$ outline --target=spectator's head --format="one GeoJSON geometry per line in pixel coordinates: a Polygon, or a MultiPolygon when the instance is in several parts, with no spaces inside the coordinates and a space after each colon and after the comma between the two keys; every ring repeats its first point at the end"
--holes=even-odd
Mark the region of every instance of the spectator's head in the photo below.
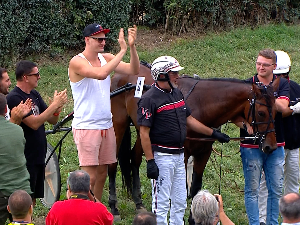
{"type": "Polygon", "coordinates": [[[279,203],[279,209],[281,214],[283,218],[283,222],[288,223],[295,223],[300,222],[300,194],[298,193],[289,193],[280,198],[279,203]]]}
{"type": "Polygon", "coordinates": [[[270,49],[264,49],[259,52],[256,62],[256,66],[257,74],[261,77],[268,78],[271,76],[273,76],[273,70],[277,69],[276,68],[276,54],[274,50],[270,49]]]}
{"type": "Polygon", "coordinates": [[[275,63],[276,65],[276,54],[274,50],[272,49],[264,49],[260,51],[258,55],[258,57],[261,56],[267,59],[271,59],[274,65],[275,63]]]}
{"type": "Polygon", "coordinates": [[[73,194],[81,194],[88,195],[90,188],[90,177],[88,173],[86,171],[82,170],[77,170],[73,172],[70,172],[68,179],[67,178],[68,191],[73,194]]]}
{"type": "Polygon", "coordinates": [[[0,93],[0,116],[5,116],[5,115],[7,111],[7,105],[6,107],[7,103],[6,98],[4,94],[0,93]]]}
{"type": "Polygon", "coordinates": [[[17,190],[11,194],[8,200],[8,203],[7,210],[12,214],[13,220],[22,220],[26,221],[31,222],[31,216],[33,212],[33,204],[31,196],[25,191],[23,190],[17,190]]]}
{"type": "Polygon", "coordinates": [[[206,225],[215,225],[218,221],[219,207],[218,202],[215,196],[210,193],[206,190],[201,190],[193,197],[191,208],[192,216],[196,223],[206,225]]]}
{"type": "Polygon", "coordinates": [[[156,225],[157,223],[156,219],[156,215],[154,213],[150,212],[143,212],[138,214],[137,214],[134,219],[133,221],[133,225],[156,225]]]}
{"type": "Polygon", "coordinates": [[[33,62],[26,60],[22,60],[17,63],[15,72],[16,78],[17,81],[21,81],[26,78],[26,79],[30,79],[30,77],[37,78],[39,79],[39,72],[36,64],[33,62]]]}
{"type": "Polygon", "coordinates": [[[7,95],[9,92],[9,87],[11,86],[11,82],[7,72],[5,68],[0,68],[0,93],[5,94],[3,95],[7,95]]]}

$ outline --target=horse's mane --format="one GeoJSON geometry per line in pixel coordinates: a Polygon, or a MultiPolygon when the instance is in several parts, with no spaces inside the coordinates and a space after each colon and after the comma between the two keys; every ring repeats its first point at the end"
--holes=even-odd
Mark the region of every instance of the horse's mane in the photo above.
{"type": "Polygon", "coordinates": [[[265,100],[267,104],[268,105],[272,105],[272,101],[275,97],[274,95],[274,91],[272,87],[269,84],[268,86],[262,85],[257,85],[261,93],[261,94],[265,100]]]}
{"type": "Polygon", "coordinates": [[[234,78],[207,78],[205,79],[197,77],[197,78],[192,77],[188,75],[185,75],[185,74],[180,77],[182,78],[187,78],[195,80],[200,80],[215,81],[226,81],[236,83],[248,83],[243,80],[238,79],[234,78]]]}
{"type": "Polygon", "coordinates": [[[140,63],[142,65],[150,69],[151,69],[151,64],[148,63],[148,62],[141,60],[140,63]]]}

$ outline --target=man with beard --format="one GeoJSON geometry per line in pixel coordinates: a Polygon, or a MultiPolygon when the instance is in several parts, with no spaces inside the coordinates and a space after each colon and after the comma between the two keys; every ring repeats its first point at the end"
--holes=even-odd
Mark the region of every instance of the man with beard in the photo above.
{"type": "MultiPolygon", "coordinates": [[[[22,100],[19,105],[15,107],[10,111],[8,107],[7,106],[7,111],[5,115],[5,118],[11,122],[19,125],[21,122],[23,117],[29,113],[31,109],[31,100],[29,99],[27,99],[24,104],[22,100]]],[[[11,82],[8,74],[6,69],[4,68],[0,68],[0,93],[6,95],[9,93],[9,89],[11,85],[11,82]]]]}
{"type": "Polygon", "coordinates": [[[184,224],[183,217],[185,212],[187,195],[186,188],[186,174],[184,160],[184,143],[186,136],[186,128],[187,126],[196,132],[201,133],[216,139],[221,142],[229,142],[230,138],[227,135],[206,126],[197,120],[191,115],[191,111],[184,101],[183,95],[179,89],[177,89],[176,80],[179,75],[179,71],[183,69],[175,58],[170,56],[161,56],[152,63],[151,70],[151,74],[155,82],[150,89],[143,95],[138,103],[138,107],[137,116],[140,127],[140,133],[141,141],[147,162],[147,174],[148,178],[152,179],[152,210],[157,216],[157,223],[168,225],[167,216],[170,206],[170,198],[171,200],[170,220],[169,224],[176,225],[184,224]]]}

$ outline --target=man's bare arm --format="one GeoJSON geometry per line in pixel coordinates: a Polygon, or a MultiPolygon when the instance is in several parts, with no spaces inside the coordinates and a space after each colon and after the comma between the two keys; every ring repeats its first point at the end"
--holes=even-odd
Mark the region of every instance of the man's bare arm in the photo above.
{"type": "MultiPolygon", "coordinates": [[[[23,124],[24,123],[29,127],[35,130],[36,130],[43,124],[47,121],[50,120],[50,123],[53,116],[53,114],[67,102],[67,97],[66,90],[63,91],[58,93],[55,91],[54,97],[53,101],[45,111],[39,115],[31,115],[23,119],[23,124]]],[[[52,121],[54,125],[56,122],[54,121],[52,121]]],[[[56,116],[56,121],[57,121],[58,118],[56,116]]]]}

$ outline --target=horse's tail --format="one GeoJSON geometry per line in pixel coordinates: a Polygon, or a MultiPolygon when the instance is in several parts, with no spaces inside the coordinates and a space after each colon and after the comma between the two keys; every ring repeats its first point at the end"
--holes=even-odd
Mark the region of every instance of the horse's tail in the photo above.
{"type": "Polygon", "coordinates": [[[123,187],[126,187],[127,193],[129,195],[133,194],[132,193],[132,175],[131,156],[131,135],[130,126],[128,126],[125,131],[119,151],[118,156],[119,163],[122,175],[122,179],[123,187]]]}

